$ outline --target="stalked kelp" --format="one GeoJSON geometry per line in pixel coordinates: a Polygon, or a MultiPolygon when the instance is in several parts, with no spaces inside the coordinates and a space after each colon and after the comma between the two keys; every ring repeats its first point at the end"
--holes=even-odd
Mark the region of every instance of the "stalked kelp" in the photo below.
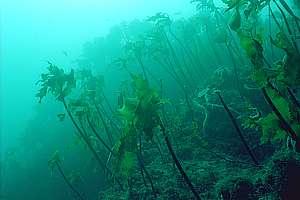
{"type": "MultiPolygon", "coordinates": [[[[246,52],[253,66],[253,79],[259,84],[265,97],[267,102],[271,107],[279,121],[278,123],[282,125],[281,127],[296,143],[297,148],[299,148],[299,137],[296,130],[298,125],[298,121],[294,124],[294,130],[290,124],[290,123],[294,123],[292,119],[289,115],[285,115],[281,112],[286,112],[286,111],[292,115],[297,115],[298,110],[291,111],[291,102],[287,99],[287,95],[283,95],[282,93],[287,93],[287,87],[290,85],[297,85],[299,66],[298,62],[299,58],[298,46],[296,42],[293,38],[289,39],[283,27],[279,26],[279,31],[276,35],[276,39],[270,38],[270,42],[278,48],[283,49],[286,54],[285,61],[281,62],[276,62],[274,66],[268,61],[264,54],[263,41],[263,36],[255,32],[255,26],[246,27],[239,24],[238,28],[233,29],[239,38],[242,47],[246,52]],[[277,106],[273,103],[272,98],[279,100],[277,106]]],[[[282,14],[288,34],[292,35],[290,27],[285,15],[275,0],[274,2],[282,14]]],[[[258,12],[267,4],[263,3],[260,3],[258,9],[253,9],[248,12],[258,12]]],[[[282,4],[288,9],[286,4],[282,0],[282,4]]],[[[275,131],[278,139],[279,137],[278,132],[275,131]]],[[[250,2],[248,6],[252,6],[250,2]]],[[[270,126],[274,127],[274,124],[270,126]]],[[[245,21],[247,21],[246,17],[245,21]]]]}
{"type": "MultiPolygon", "coordinates": [[[[111,170],[107,167],[101,158],[92,144],[88,134],[86,132],[82,124],[82,118],[85,113],[87,108],[87,104],[83,105],[85,103],[82,101],[73,102],[68,106],[65,98],[67,97],[76,86],[76,83],[73,69],[70,74],[65,74],[64,71],[51,63],[50,62],[48,67],[49,73],[42,75],[42,79],[37,83],[41,85],[41,88],[36,96],[40,98],[40,102],[50,92],[58,101],[63,103],[64,107],[77,131],[80,137],[85,143],[95,157],[101,167],[104,171],[106,170],[110,174],[112,174],[111,170]],[[75,106],[80,108],[80,110],[75,111],[75,114],[78,118],[79,124],[76,120],[70,108],[75,106]]],[[[119,184],[120,188],[123,189],[122,184],[116,179],[119,184]]]]}
{"type": "MultiPolygon", "coordinates": [[[[159,12],[143,21],[138,21],[114,27],[107,37],[100,38],[85,45],[82,60],[77,62],[80,67],[68,74],[49,62],[48,73],[42,74],[41,87],[37,95],[42,100],[49,92],[62,102],[68,115],[76,129],[78,135],[90,151],[109,180],[105,189],[101,190],[100,199],[216,199],[220,196],[224,199],[268,199],[278,194],[269,187],[277,188],[277,183],[271,183],[265,175],[269,165],[264,163],[272,162],[274,152],[286,152],[296,155],[300,145],[300,115],[297,89],[300,83],[299,26],[299,19],[290,2],[282,0],[251,1],[245,0],[222,0],[223,4],[218,4],[212,0],[192,0],[200,12],[189,18],[174,20],[166,13],[159,12]],[[104,86],[104,78],[109,75],[96,75],[100,67],[107,66],[107,73],[112,71],[114,83],[121,88],[107,92],[104,86]],[[116,190],[114,180],[122,190],[116,190]],[[247,161],[250,156],[252,163],[247,161]]],[[[66,123],[65,114],[59,113],[58,119],[66,123]]]]}
{"type": "MultiPolygon", "coordinates": [[[[167,135],[165,126],[164,126],[160,116],[160,106],[163,102],[156,91],[150,88],[147,81],[139,76],[132,75],[133,83],[132,82],[133,91],[133,96],[126,100],[124,106],[120,111],[125,121],[123,136],[120,142],[120,146],[118,150],[119,159],[124,159],[124,156],[132,154],[133,152],[137,152],[137,156],[140,163],[143,168],[149,179],[151,184],[152,190],[154,190],[152,181],[150,176],[144,167],[142,159],[142,153],[141,134],[144,134],[145,140],[153,140],[154,128],[160,127],[165,141],[172,157],[177,167],[184,179],[184,180],[190,188],[194,195],[196,199],[200,199],[199,195],[188,177],[185,172],[176,156],[171,143],[167,135]],[[140,150],[138,150],[138,141],[140,140],[139,146],[140,150]]],[[[153,191],[155,198],[156,196],[155,190],[153,191]]],[[[128,160],[124,160],[127,162],[127,168],[128,166],[128,160]]],[[[125,157],[127,159],[129,157],[125,157]]]]}
{"type": "Polygon", "coordinates": [[[48,164],[51,169],[51,170],[53,174],[54,168],[57,168],[58,171],[62,177],[65,182],[75,195],[78,199],[82,200],[86,200],[85,199],[82,195],[73,185],[71,180],[69,180],[64,171],[62,167],[62,162],[59,156],[59,153],[57,152],[55,152],[53,156],[48,162],[48,164]]]}

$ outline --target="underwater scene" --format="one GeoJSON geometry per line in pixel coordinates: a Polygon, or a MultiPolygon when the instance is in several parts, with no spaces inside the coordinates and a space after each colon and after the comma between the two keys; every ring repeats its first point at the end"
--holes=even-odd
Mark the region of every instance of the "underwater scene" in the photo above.
{"type": "Polygon", "coordinates": [[[0,5],[1,9],[0,50],[0,129],[1,133],[0,152],[0,200],[212,200],[300,200],[300,0],[72,0],[1,0],[0,5]]]}

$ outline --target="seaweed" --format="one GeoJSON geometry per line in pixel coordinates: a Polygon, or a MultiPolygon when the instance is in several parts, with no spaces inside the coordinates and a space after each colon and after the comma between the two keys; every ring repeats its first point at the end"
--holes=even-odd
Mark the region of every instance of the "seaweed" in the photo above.
{"type": "Polygon", "coordinates": [[[48,162],[49,167],[51,168],[51,172],[53,173],[54,168],[58,168],[57,169],[64,180],[65,182],[75,195],[78,199],[82,200],[86,200],[85,199],[79,191],[73,186],[72,181],[73,180],[68,179],[61,165],[61,160],[58,152],[55,152],[51,159],[48,162]]]}
{"type": "Polygon", "coordinates": [[[259,166],[259,163],[257,159],[254,154],[249,147],[249,146],[246,141],[246,140],[243,135],[235,119],[232,114],[227,105],[224,101],[220,93],[219,92],[215,93],[217,94],[224,108],[228,114],[238,134],[242,142],[251,158],[255,165],[259,166]]]}
{"type": "MultiPolygon", "coordinates": [[[[47,73],[41,74],[41,80],[37,82],[40,87],[36,96],[40,103],[50,93],[57,101],[63,104],[66,113],[60,112],[57,116],[62,125],[70,119],[76,131],[76,135],[94,157],[104,174],[109,175],[108,187],[98,197],[102,199],[152,199],[156,198],[193,199],[216,199],[221,196],[225,199],[252,199],[280,195],[257,177],[265,172],[266,163],[275,151],[287,152],[300,151],[300,108],[296,91],[300,83],[300,56],[298,50],[299,19],[290,5],[284,0],[264,0],[260,1],[238,0],[223,0],[223,5],[216,4],[211,0],[191,0],[199,12],[191,18],[176,20],[171,19],[169,14],[160,12],[143,21],[128,23],[114,27],[109,34],[85,45],[83,57],[78,63],[80,68],[72,70],[68,73],[49,62],[47,73]],[[94,74],[109,63],[106,73],[115,73],[115,67],[125,72],[117,83],[121,85],[119,90],[105,91],[104,76],[94,74]],[[251,157],[252,162],[241,159],[244,155],[251,157]],[[215,188],[222,183],[229,184],[221,189],[215,188]],[[248,174],[248,178],[242,178],[243,173],[248,174]],[[115,190],[115,182],[121,190],[115,190]],[[263,19],[266,10],[269,16],[263,19]],[[229,182],[225,182],[227,177],[231,178],[229,182]],[[236,132],[232,132],[232,124],[236,132]],[[283,145],[287,142],[288,149],[283,145]]],[[[80,199],[80,193],[72,186],[71,179],[65,176],[60,161],[52,161],[70,188],[80,199]]]]}
{"type": "MultiPolygon", "coordinates": [[[[40,98],[40,102],[42,98],[43,98],[50,92],[54,96],[55,96],[58,101],[62,103],[65,109],[75,128],[96,159],[97,161],[104,171],[106,170],[108,173],[112,174],[111,170],[105,165],[96,151],[88,137],[84,129],[80,128],[80,125],[76,121],[74,116],[67,103],[65,98],[69,95],[74,87],[75,81],[74,75],[74,71],[72,70],[70,75],[66,75],[63,70],[57,67],[50,63],[48,68],[49,72],[48,74],[42,74],[42,80],[37,83],[41,85],[41,88],[36,96],[40,98]]],[[[70,107],[82,107],[83,101],[81,100],[71,102],[70,107]]],[[[78,116],[82,117],[85,111],[86,107],[77,111],[74,113],[78,116]]],[[[117,178],[117,182],[122,190],[124,189],[120,183],[117,178]]],[[[81,121],[79,119],[80,123],[81,125],[81,121]]]]}

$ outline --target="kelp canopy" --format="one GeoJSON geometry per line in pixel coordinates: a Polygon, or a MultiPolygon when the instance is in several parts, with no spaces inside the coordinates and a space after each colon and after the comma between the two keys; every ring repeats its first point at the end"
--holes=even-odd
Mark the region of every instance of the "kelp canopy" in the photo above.
{"type": "MultiPolygon", "coordinates": [[[[63,104],[68,117],[76,130],[76,134],[95,159],[95,165],[101,168],[107,187],[101,190],[98,199],[268,199],[297,199],[300,195],[297,187],[300,183],[300,164],[299,160],[300,144],[300,109],[298,89],[300,82],[300,60],[299,47],[300,33],[299,2],[282,0],[222,0],[222,4],[217,4],[212,0],[192,0],[197,9],[197,14],[187,19],[174,20],[166,13],[159,13],[143,21],[136,21],[115,27],[107,37],[97,39],[86,44],[81,58],[76,61],[78,66],[69,73],[49,62],[47,73],[42,74],[37,95],[41,102],[48,94],[53,96],[63,104]],[[118,77],[119,92],[105,90],[104,81],[111,74],[118,77]],[[97,75],[99,69],[108,66],[111,71],[103,76],[97,75]]],[[[56,166],[72,192],[82,199],[81,190],[73,185],[64,174],[61,161],[52,161],[52,168],[56,166]]],[[[60,120],[64,121],[65,115],[60,114],[60,120]]]]}

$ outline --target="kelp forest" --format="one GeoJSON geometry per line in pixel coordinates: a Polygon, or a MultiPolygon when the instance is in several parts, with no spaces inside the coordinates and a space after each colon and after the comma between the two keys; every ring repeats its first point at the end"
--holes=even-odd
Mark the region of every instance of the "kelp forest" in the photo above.
{"type": "MultiPolygon", "coordinates": [[[[61,184],[62,192],[67,193],[70,199],[90,200],[95,199],[174,199],[267,200],[272,199],[295,200],[300,199],[300,95],[299,91],[300,77],[300,0],[223,0],[217,3],[213,0],[193,0],[186,4],[192,4],[196,10],[190,17],[174,19],[167,13],[159,12],[146,18],[127,22],[114,26],[106,36],[97,38],[88,42],[83,46],[81,56],[73,62],[71,68],[61,66],[50,60],[45,63],[44,71],[36,83],[38,88],[36,95],[39,106],[48,105],[61,108],[48,110],[56,119],[62,128],[55,139],[66,136],[74,138],[72,144],[64,144],[68,150],[67,154],[60,148],[45,156],[48,161],[48,173],[61,184]],[[105,67],[106,71],[98,70],[105,67]],[[79,162],[72,162],[75,158],[79,162]]],[[[46,134],[43,139],[47,140],[46,134]]]]}

